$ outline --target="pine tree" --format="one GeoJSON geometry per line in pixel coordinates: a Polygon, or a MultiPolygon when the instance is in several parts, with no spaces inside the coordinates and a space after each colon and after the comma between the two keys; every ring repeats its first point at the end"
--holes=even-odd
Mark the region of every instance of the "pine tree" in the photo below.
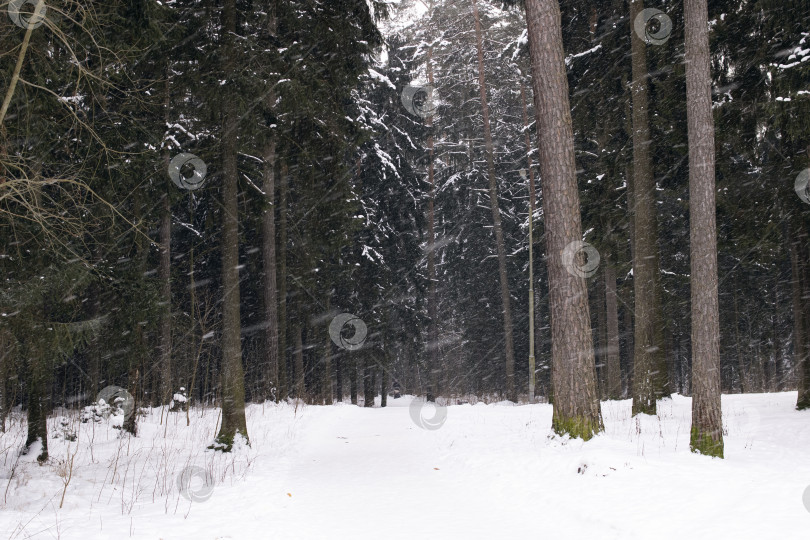
{"type": "Polygon", "coordinates": [[[685,0],[687,109],[689,142],[691,275],[693,392],[691,437],[690,444],[692,451],[716,457],[723,457],[720,374],[718,288],[716,234],[714,123],[712,111],[708,12],[706,0],[685,0]]]}
{"type": "Polygon", "coordinates": [[[245,415],[245,393],[241,341],[239,270],[239,243],[237,143],[239,128],[235,97],[236,90],[234,78],[236,71],[236,0],[225,0],[222,11],[222,71],[226,82],[222,87],[222,163],[223,179],[222,202],[222,285],[223,289],[222,312],[222,422],[217,438],[217,447],[229,452],[237,436],[248,437],[245,415]]]}
{"type": "Polygon", "coordinates": [[[559,6],[555,0],[527,0],[525,4],[533,78],[545,223],[551,303],[554,404],[553,429],[559,434],[567,433],[587,440],[603,429],[594,374],[594,358],[587,290],[584,279],[566,270],[562,258],[562,251],[573,242],[582,241],[572,127],[568,96],[568,85],[565,72],[559,6]]]}
{"type": "Polygon", "coordinates": [[[498,203],[498,194],[495,167],[493,154],[494,148],[490,124],[486,80],[484,70],[484,60],[482,32],[477,0],[472,0],[475,20],[477,44],[479,89],[481,102],[484,138],[486,150],[487,170],[489,181],[489,194],[499,267],[499,276],[501,292],[503,324],[504,328],[506,395],[507,399],[517,403],[517,395],[514,378],[514,344],[512,318],[504,236],[501,221],[501,213],[498,203]]]}
{"type": "Polygon", "coordinates": [[[632,82],[630,86],[632,98],[633,164],[633,186],[634,252],[633,263],[634,305],[635,309],[634,320],[633,413],[656,414],[656,399],[660,393],[656,383],[660,379],[659,374],[664,373],[662,358],[663,348],[660,323],[658,281],[656,274],[658,270],[658,231],[656,213],[655,185],[651,159],[652,153],[648,112],[648,74],[646,48],[647,44],[637,32],[633,23],[643,10],[643,0],[630,0],[630,9],[632,56],[632,82]]]}

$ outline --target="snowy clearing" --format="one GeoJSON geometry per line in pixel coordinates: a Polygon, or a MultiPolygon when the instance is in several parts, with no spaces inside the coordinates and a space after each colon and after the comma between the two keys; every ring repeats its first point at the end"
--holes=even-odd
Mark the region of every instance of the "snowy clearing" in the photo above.
{"type": "MultiPolygon", "coordinates": [[[[810,483],[810,411],[795,411],[796,393],[724,395],[725,460],[715,459],[689,453],[690,398],[679,396],[659,404],[660,415],[631,419],[630,400],[602,402],[606,432],[588,442],[550,437],[551,405],[471,404],[449,406],[445,423],[433,431],[417,427],[408,411],[412,398],[390,399],[388,408],[365,409],[347,404],[332,406],[250,405],[246,411],[253,444],[226,455],[204,449],[214,436],[219,410],[192,410],[190,428],[183,413],[170,413],[168,429],[160,424],[159,408],[141,421],[139,438],[120,437],[108,424],[78,424],[75,410],[67,414],[69,430],[79,428],[78,449],[62,510],[58,508],[64,489],[65,461],[77,446],[61,437],[50,440],[51,460],[44,466],[36,465],[36,452],[18,458],[24,437],[24,422],[15,414],[10,431],[0,436],[0,538],[77,538],[221,539],[225,538],[342,539],[363,533],[392,538],[442,538],[487,539],[529,537],[579,539],[804,538],[810,524],[810,511],[803,506],[802,494],[810,483]],[[179,493],[177,479],[188,465],[207,471],[192,480],[193,503],[179,493]],[[201,483],[206,475],[213,480],[211,490],[201,483]]],[[[64,433],[56,417],[49,425],[51,435],[64,433]]],[[[427,419],[434,411],[422,410],[427,419]]]]}

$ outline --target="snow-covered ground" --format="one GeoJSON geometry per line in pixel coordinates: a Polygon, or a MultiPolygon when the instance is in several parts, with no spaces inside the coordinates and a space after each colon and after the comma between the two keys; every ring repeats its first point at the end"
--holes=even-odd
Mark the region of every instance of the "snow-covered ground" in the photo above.
{"type": "MultiPolygon", "coordinates": [[[[785,393],[723,396],[726,460],[714,459],[689,453],[690,399],[679,396],[662,403],[660,415],[631,419],[630,400],[602,403],[606,432],[588,442],[550,437],[550,405],[468,404],[447,407],[445,421],[435,429],[420,428],[411,416],[413,411],[430,421],[434,410],[410,408],[412,398],[390,399],[388,408],[365,409],[345,404],[333,406],[251,405],[246,413],[252,445],[225,455],[205,449],[215,433],[218,410],[193,410],[189,428],[184,413],[170,413],[168,424],[160,425],[161,411],[156,409],[140,423],[140,437],[122,438],[107,424],[78,424],[76,412],[69,415],[69,429],[79,429],[77,443],[54,437],[49,441],[51,461],[40,467],[32,456],[19,456],[25,426],[16,415],[8,433],[0,435],[0,538],[120,539],[124,538],[167,539],[347,539],[352,537],[474,539],[541,538],[570,539],[808,539],[810,513],[801,500],[810,482],[810,413],[794,411],[796,392],[785,393]],[[74,452],[73,475],[65,492],[66,461],[74,452]],[[190,488],[178,489],[178,477],[191,478],[190,488]]],[[[56,419],[50,420],[51,435],[60,432],[56,419]]]]}

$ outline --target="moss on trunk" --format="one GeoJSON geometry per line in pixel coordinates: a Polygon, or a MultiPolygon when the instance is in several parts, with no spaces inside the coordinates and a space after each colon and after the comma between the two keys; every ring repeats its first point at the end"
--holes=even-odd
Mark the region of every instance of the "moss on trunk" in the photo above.
{"type": "Polygon", "coordinates": [[[569,418],[562,418],[555,414],[552,421],[552,430],[557,434],[561,436],[567,434],[572,438],[580,438],[586,441],[591,439],[594,435],[602,431],[603,427],[600,422],[595,422],[589,418],[580,416],[569,418]]]}
{"type": "Polygon", "coordinates": [[[723,445],[722,435],[719,440],[714,438],[710,433],[701,433],[697,427],[692,427],[691,431],[690,448],[692,452],[713,457],[724,458],[724,443],[723,445]]]}

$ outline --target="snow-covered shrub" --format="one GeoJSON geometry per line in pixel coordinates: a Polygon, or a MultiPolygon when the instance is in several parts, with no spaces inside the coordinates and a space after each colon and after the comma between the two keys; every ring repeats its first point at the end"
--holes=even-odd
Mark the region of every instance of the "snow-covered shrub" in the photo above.
{"type": "Polygon", "coordinates": [[[185,387],[180,387],[179,392],[175,393],[170,404],[170,411],[177,412],[183,411],[187,408],[188,400],[187,395],[185,387]]]}
{"type": "Polygon", "coordinates": [[[83,408],[80,418],[82,423],[95,422],[100,422],[104,420],[109,420],[114,428],[121,428],[125,419],[125,413],[124,406],[126,399],[122,397],[115,397],[112,405],[108,404],[102,397],[92,404],[83,408]]]}
{"type": "Polygon", "coordinates": [[[71,425],[68,419],[64,417],[59,417],[57,420],[57,425],[52,437],[56,439],[62,438],[64,440],[73,442],[77,440],[77,434],[75,429],[71,425]]]}

